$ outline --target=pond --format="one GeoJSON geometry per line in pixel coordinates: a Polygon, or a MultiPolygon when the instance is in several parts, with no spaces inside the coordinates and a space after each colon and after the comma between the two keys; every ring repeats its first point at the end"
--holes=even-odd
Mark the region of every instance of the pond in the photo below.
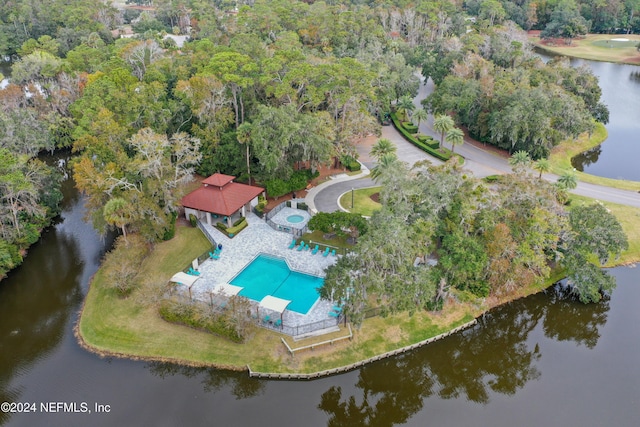
{"type": "MultiPolygon", "coordinates": [[[[640,66],[618,64],[578,59],[570,59],[572,66],[588,65],[598,78],[602,93],[601,101],[610,109],[610,121],[606,126],[608,133],[608,137],[604,143],[587,152],[575,157],[572,162],[573,166],[578,170],[591,174],[610,178],[640,181],[640,170],[638,163],[640,156],[640,103],[640,66]]],[[[537,51],[544,60],[548,60],[550,56],[537,51]]]]}

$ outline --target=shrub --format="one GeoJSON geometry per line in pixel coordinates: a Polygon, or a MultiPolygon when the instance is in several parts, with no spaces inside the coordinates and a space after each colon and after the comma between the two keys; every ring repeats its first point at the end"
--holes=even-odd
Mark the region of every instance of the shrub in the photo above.
{"type": "Polygon", "coordinates": [[[169,300],[164,300],[159,307],[159,315],[166,321],[172,323],[181,324],[227,338],[234,342],[240,343],[244,341],[244,338],[234,326],[232,320],[222,314],[212,312],[208,307],[197,304],[180,302],[169,300]]]}
{"type": "Polygon", "coordinates": [[[265,182],[266,188],[268,195],[272,197],[277,198],[289,192],[289,187],[287,182],[279,178],[274,178],[265,182]]]}
{"type": "Polygon", "coordinates": [[[222,223],[216,223],[216,227],[228,237],[232,238],[249,225],[245,217],[242,217],[234,223],[232,227],[227,228],[227,226],[222,223]]]}
{"type": "Polygon", "coordinates": [[[239,225],[241,223],[246,221],[246,218],[244,217],[242,217],[240,218],[233,223],[234,228],[235,227],[239,225]]]}
{"type": "Polygon", "coordinates": [[[217,222],[215,226],[223,232],[227,230],[227,227],[225,223],[223,222],[217,222]]]}
{"type": "Polygon", "coordinates": [[[116,290],[121,297],[126,297],[135,289],[138,283],[136,279],[139,269],[140,264],[148,253],[149,249],[141,236],[137,235],[131,235],[126,241],[122,235],[116,241],[114,245],[114,249],[106,255],[104,263],[106,274],[106,280],[108,287],[116,290]]]}
{"type": "Polygon", "coordinates": [[[367,220],[358,214],[343,212],[334,212],[330,213],[320,212],[310,219],[308,226],[311,231],[319,230],[325,233],[331,233],[335,232],[338,235],[344,236],[352,226],[357,229],[360,236],[366,234],[368,225],[367,220]]]}
{"type": "Polygon", "coordinates": [[[197,226],[197,219],[195,215],[193,214],[189,214],[189,221],[192,226],[195,227],[197,226]]]}

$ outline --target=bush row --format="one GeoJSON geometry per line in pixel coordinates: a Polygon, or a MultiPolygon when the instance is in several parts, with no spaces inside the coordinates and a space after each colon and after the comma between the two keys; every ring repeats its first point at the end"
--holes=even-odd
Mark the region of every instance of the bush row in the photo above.
{"type": "Polygon", "coordinates": [[[421,142],[433,149],[436,150],[440,147],[440,143],[432,137],[428,135],[424,135],[420,134],[415,137],[421,142]]]}
{"type": "Polygon", "coordinates": [[[406,130],[400,123],[395,113],[391,113],[391,118],[396,129],[403,135],[405,139],[424,151],[433,156],[441,160],[446,161],[450,159],[450,155],[444,154],[431,147],[425,143],[421,142],[415,137],[406,130]]]}
{"type": "Polygon", "coordinates": [[[403,126],[405,130],[411,134],[417,134],[418,132],[418,126],[414,124],[411,122],[402,122],[402,126],[403,126]]]}
{"type": "Polygon", "coordinates": [[[244,340],[237,332],[233,326],[224,315],[210,313],[205,309],[193,304],[189,304],[181,303],[169,300],[164,300],[159,307],[159,314],[167,322],[189,326],[193,328],[206,331],[229,339],[234,342],[240,343],[244,340]]]}

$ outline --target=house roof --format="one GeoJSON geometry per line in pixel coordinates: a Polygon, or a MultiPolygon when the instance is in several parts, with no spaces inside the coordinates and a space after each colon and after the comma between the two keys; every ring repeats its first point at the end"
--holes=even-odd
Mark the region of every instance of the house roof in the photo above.
{"type": "Polygon", "coordinates": [[[182,198],[182,205],[185,207],[221,215],[229,216],[236,212],[244,205],[249,202],[263,192],[264,188],[232,182],[234,176],[219,174],[215,174],[202,181],[204,186],[197,189],[182,198]]]}
{"type": "Polygon", "coordinates": [[[210,185],[220,187],[222,187],[233,180],[235,177],[219,173],[216,173],[203,180],[202,182],[205,186],[210,185]]]}

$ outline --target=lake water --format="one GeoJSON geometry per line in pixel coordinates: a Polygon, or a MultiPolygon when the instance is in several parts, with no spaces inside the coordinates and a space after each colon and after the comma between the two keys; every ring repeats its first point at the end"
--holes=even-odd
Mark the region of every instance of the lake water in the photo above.
{"type": "MultiPolygon", "coordinates": [[[[606,126],[608,133],[608,137],[604,143],[597,147],[576,157],[572,162],[573,166],[577,169],[591,174],[610,178],[640,181],[640,170],[638,163],[640,156],[640,66],[618,64],[578,59],[571,59],[571,65],[576,66],[587,64],[598,78],[602,93],[601,101],[608,106],[610,113],[610,121],[606,126]]],[[[546,60],[551,57],[538,52],[546,60]]]]}

